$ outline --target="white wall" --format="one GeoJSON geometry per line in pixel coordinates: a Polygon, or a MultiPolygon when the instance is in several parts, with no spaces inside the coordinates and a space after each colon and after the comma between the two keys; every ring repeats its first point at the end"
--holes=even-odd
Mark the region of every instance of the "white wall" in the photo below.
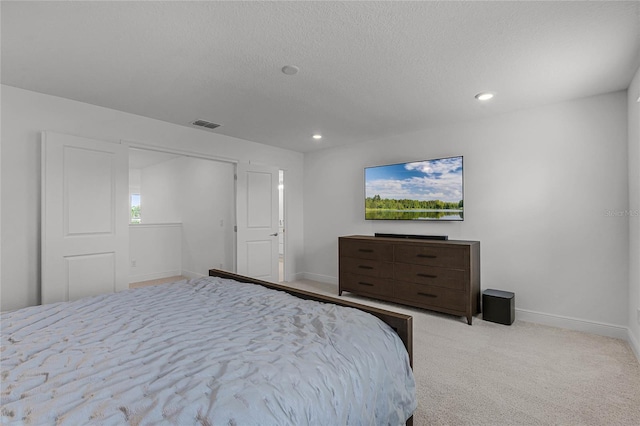
{"type": "Polygon", "coordinates": [[[141,169],[140,185],[141,205],[140,213],[141,217],[141,223],[178,223],[182,221],[181,214],[181,205],[178,199],[182,189],[181,179],[183,168],[183,163],[177,158],[149,166],[141,169]]]}
{"type": "MultiPolygon", "coordinates": [[[[0,240],[2,235],[2,198],[0,195],[0,240]]],[[[2,244],[0,244],[0,283],[1,285],[2,269],[2,244]]],[[[0,311],[3,304],[2,291],[0,291],[0,311]]],[[[2,180],[1,166],[0,169],[0,188],[2,188],[2,180]]],[[[2,87],[0,84],[0,100],[2,99],[2,87]]],[[[0,101],[0,117],[2,116],[2,105],[0,101]]],[[[2,148],[2,144],[0,142],[0,152],[1,154],[2,148]]],[[[0,119],[0,129],[2,125],[2,120],[0,119]]],[[[0,166],[2,163],[2,159],[0,155],[0,166]]]]}
{"type": "Polygon", "coordinates": [[[233,229],[235,216],[234,177],[234,164],[184,157],[180,159],[183,165],[180,183],[181,191],[180,195],[181,215],[183,226],[183,241],[182,246],[183,274],[191,277],[207,275],[210,268],[219,268],[232,271],[235,264],[235,234],[233,229]]]}
{"type": "Polygon", "coordinates": [[[130,231],[137,231],[130,234],[131,245],[130,258],[136,260],[136,266],[130,268],[130,282],[167,277],[182,274],[189,277],[206,276],[211,267],[233,271],[235,263],[235,235],[234,231],[235,205],[234,164],[184,156],[180,156],[169,160],[140,169],[141,225],[130,225],[130,231]],[[179,224],[176,229],[158,224],[179,224]],[[172,245],[176,248],[169,248],[165,245],[172,245]],[[157,237],[151,232],[158,232],[157,237]],[[138,231],[141,227],[146,231],[138,231]]]}
{"type": "Polygon", "coordinates": [[[130,169],[130,192],[137,187],[137,191],[141,196],[141,224],[129,225],[129,260],[129,283],[181,275],[183,262],[183,232],[179,197],[180,191],[178,179],[181,175],[180,163],[175,158],[167,161],[155,164],[139,169],[130,169]]]}
{"type": "Polygon", "coordinates": [[[141,186],[141,169],[133,169],[129,168],[129,195],[134,194],[139,194],[141,186]]]}
{"type": "Polygon", "coordinates": [[[629,185],[629,289],[628,307],[629,339],[639,361],[640,359],[640,102],[640,68],[639,68],[628,90],[628,153],[629,185]]]}
{"type": "Polygon", "coordinates": [[[449,239],[481,240],[481,280],[483,289],[494,288],[515,292],[518,318],[543,322],[547,321],[626,338],[628,318],[628,264],[629,227],[627,218],[607,216],[606,211],[623,211],[628,205],[627,140],[627,108],[625,91],[497,116],[478,121],[460,123],[357,145],[314,152],[305,155],[305,269],[307,277],[337,283],[337,236],[381,232],[423,234],[447,234],[449,239]],[[441,223],[364,221],[364,166],[434,158],[454,155],[464,155],[465,222],[441,223]]]}
{"type": "Polygon", "coordinates": [[[181,275],[182,271],[182,225],[178,223],[165,224],[141,224],[129,225],[129,255],[132,263],[129,267],[129,283],[181,275]]]}
{"type": "Polygon", "coordinates": [[[1,275],[0,279],[1,311],[39,304],[40,297],[40,131],[46,130],[116,142],[122,140],[164,148],[198,153],[240,161],[273,165],[286,171],[289,178],[287,187],[288,229],[287,275],[293,278],[297,270],[301,270],[303,247],[302,195],[303,185],[303,155],[299,153],[177,125],[70,100],[2,85],[1,112],[2,129],[1,188],[1,275]]]}

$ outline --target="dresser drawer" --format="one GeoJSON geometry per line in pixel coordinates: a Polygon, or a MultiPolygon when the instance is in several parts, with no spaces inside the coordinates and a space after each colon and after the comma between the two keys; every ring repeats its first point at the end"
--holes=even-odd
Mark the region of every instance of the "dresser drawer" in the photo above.
{"type": "Polygon", "coordinates": [[[344,290],[376,299],[390,301],[420,308],[466,317],[467,323],[471,326],[473,316],[480,311],[480,245],[479,241],[447,240],[438,241],[416,238],[399,238],[351,235],[339,238],[339,296],[344,290]]]}
{"type": "Polygon", "coordinates": [[[461,269],[467,269],[469,256],[464,248],[440,247],[435,247],[431,246],[423,247],[416,245],[396,245],[394,249],[394,262],[416,264],[461,269]]]}
{"type": "Polygon", "coordinates": [[[466,289],[466,271],[459,269],[451,269],[439,267],[412,264],[394,263],[394,279],[412,283],[416,283],[448,288],[462,291],[466,289]]]}
{"type": "Polygon", "coordinates": [[[376,260],[381,261],[387,261],[391,262],[393,259],[393,247],[388,244],[382,244],[344,239],[339,239],[339,252],[341,258],[342,256],[355,258],[376,260]]]}
{"type": "Polygon", "coordinates": [[[440,287],[400,282],[396,282],[394,290],[394,294],[396,298],[406,300],[412,304],[418,304],[425,307],[443,308],[458,311],[465,312],[468,302],[466,292],[440,287]]]}
{"type": "Polygon", "coordinates": [[[393,283],[386,279],[353,274],[349,273],[340,273],[340,291],[352,291],[358,293],[365,293],[382,296],[389,297],[393,296],[393,283]]]}
{"type": "Polygon", "coordinates": [[[360,259],[348,257],[340,258],[340,271],[353,274],[382,278],[393,278],[393,264],[389,262],[384,262],[366,259],[360,259]]]}

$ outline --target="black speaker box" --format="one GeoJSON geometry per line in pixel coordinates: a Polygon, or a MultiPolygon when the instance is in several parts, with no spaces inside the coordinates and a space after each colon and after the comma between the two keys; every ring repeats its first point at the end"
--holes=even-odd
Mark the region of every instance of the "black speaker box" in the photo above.
{"type": "Polygon", "coordinates": [[[511,292],[498,290],[488,289],[483,292],[482,299],[482,320],[494,322],[506,325],[511,325],[515,319],[515,294],[511,292]]]}

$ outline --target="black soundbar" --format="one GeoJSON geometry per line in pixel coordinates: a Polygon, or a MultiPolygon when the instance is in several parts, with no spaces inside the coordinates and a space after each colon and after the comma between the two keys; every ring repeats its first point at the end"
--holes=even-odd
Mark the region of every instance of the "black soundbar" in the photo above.
{"type": "Polygon", "coordinates": [[[395,238],[414,239],[437,240],[448,240],[448,235],[423,235],[401,234],[377,233],[375,233],[374,236],[384,238],[395,238]]]}

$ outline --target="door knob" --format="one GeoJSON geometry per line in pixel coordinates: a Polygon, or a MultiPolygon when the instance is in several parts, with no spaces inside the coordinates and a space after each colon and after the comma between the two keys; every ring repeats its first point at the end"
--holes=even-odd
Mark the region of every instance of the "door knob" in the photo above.
{"type": "Polygon", "coordinates": [[[276,233],[270,234],[270,236],[278,236],[278,235],[277,231],[276,233]]]}

